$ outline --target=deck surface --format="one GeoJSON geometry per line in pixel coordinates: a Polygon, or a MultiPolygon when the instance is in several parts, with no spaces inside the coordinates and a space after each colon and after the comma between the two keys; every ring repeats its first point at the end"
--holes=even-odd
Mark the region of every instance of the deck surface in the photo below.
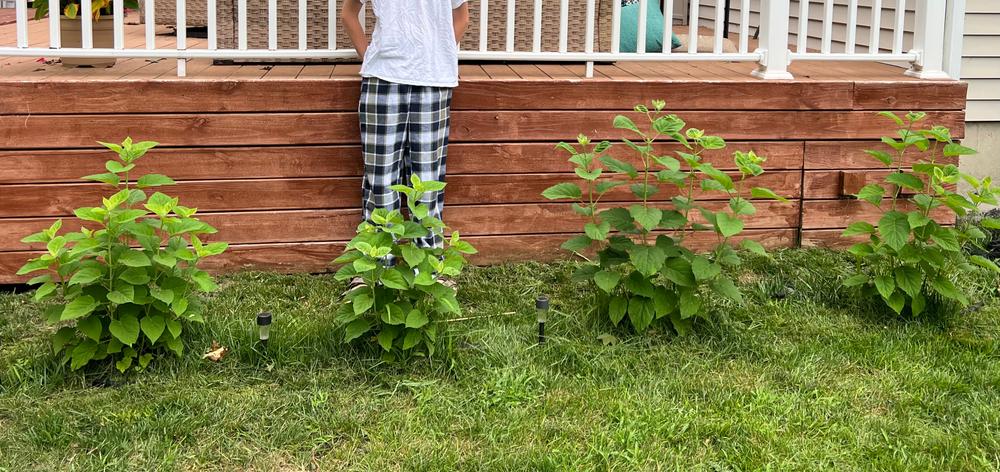
{"type": "MultiPolygon", "coordinates": [[[[360,66],[355,63],[330,64],[242,65],[217,65],[205,58],[188,61],[186,78],[177,78],[176,60],[135,58],[122,59],[112,68],[65,67],[54,57],[0,57],[0,80],[142,80],[159,79],[172,80],[209,79],[227,80],[278,79],[356,79],[360,66]]],[[[644,80],[757,81],[750,74],[756,64],[744,62],[620,62],[615,64],[596,64],[594,78],[609,80],[644,80]]],[[[461,80],[493,79],[502,80],[585,79],[585,67],[581,64],[492,63],[488,64],[461,64],[460,71],[461,80]]],[[[900,67],[882,64],[837,62],[800,62],[792,65],[791,70],[797,81],[861,80],[882,81],[904,81],[917,80],[903,76],[900,67]]],[[[30,21],[29,26],[29,44],[33,47],[47,47],[49,38],[47,21],[30,21]]],[[[2,18],[11,17],[12,11],[0,9],[0,45],[12,46],[16,43],[15,24],[3,24],[2,18]]],[[[144,25],[126,24],[126,46],[137,49],[145,46],[144,25]]],[[[156,40],[157,47],[172,47],[177,43],[171,28],[158,26],[156,40]]],[[[188,37],[188,49],[205,49],[208,40],[188,37]]],[[[686,27],[681,26],[676,28],[679,34],[686,32],[686,27]]]]}

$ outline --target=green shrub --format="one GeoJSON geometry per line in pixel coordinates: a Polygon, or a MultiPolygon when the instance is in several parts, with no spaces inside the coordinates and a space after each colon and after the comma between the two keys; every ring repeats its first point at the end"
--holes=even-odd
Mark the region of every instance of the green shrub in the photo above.
{"type": "Polygon", "coordinates": [[[456,230],[449,239],[444,237],[445,225],[440,219],[428,215],[428,208],[419,201],[426,192],[442,190],[445,186],[443,182],[422,181],[414,174],[411,186],[397,185],[390,188],[405,197],[411,218],[407,220],[399,210],[375,209],[371,215],[371,221],[362,222],[355,237],[348,243],[345,253],[335,260],[334,264],[342,264],[335,276],[339,281],[361,276],[365,285],[349,292],[339,310],[337,320],[344,333],[344,342],[349,343],[371,332],[387,359],[400,359],[412,353],[434,355],[440,321],[461,312],[454,289],[443,284],[435,274],[451,277],[458,276],[467,262],[463,254],[473,254],[477,252],[473,246],[460,238],[456,230]],[[444,239],[444,248],[420,248],[413,241],[434,234],[444,239]],[[394,261],[395,265],[385,264],[388,260],[394,261]]]}
{"type": "Polygon", "coordinates": [[[215,229],[193,217],[197,209],[180,206],[178,200],[159,192],[147,197],[143,189],[174,184],[170,178],[159,174],[146,174],[133,183],[129,178],[137,160],[157,144],[153,142],[133,143],[129,137],[122,144],[100,143],[117,153],[119,159],[106,161],[107,172],[82,178],[105,183],[117,191],[102,200],[102,206],[75,209],[75,215],[84,222],[80,231],[58,234],[63,220],[56,221],[50,228],[22,239],[26,243],[44,243],[48,251],[19,269],[19,275],[42,271],[46,272],[31,279],[30,284],[39,285],[35,293],[35,300],[52,302],[45,311],[49,324],[64,324],[52,338],[53,350],[75,370],[93,361],[113,359],[118,370],[143,369],[166,348],[180,356],[183,351],[182,335],[186,322],[203,322],[202,306],[196,294],[217,289],[211,276],[197,267],[200,259],[222,253],[227,247],[226,243],[203,244],[197,235],[216,233],[215,229]]]}
{"type": "MultiPolygon", "coordinates": [[[[641,104],[634,109],[648,118],[648,126],[641,130],[630,118],[619,115],[614,120],[614,127],[631,132],[638,140],[623,139],[623,143],[637,155],[641,168],[606,155],[612,144],[606,141],[594,144],[585,136],[578,137],[579,147],[561,142],[558,147],[568,152],[576,174],[582,179],[583,189],[577,183],[560,183],[545,190],[542,196],[555,200],[573,200],[572,210],[590,220],[584,225],[584,233],[565,242],[561,247],[572,252],[597,247],[597,261],[583,266],[574,276],[579,280],[593,281],[600,290],[595,309],[617,325],[627,315],[635,331],[644,331],[656,320],[667,318],[679,333],[689,329],[693,316],[704,315],[707,292],[713,292],[738,302],[742,300],[741,293],[724,269],[740,265],[740,257],[730,243],[744,228],[744,220],[756,211],[748,197],[785,200],[769,189],[757,187],[747,189],[746,179],[763,174],[764,158],[752,152],[736,152],[733,159],[740,175],[734,178],[701,159],[705,151],[726,148],[725,140],[694,128],[686,128],[686,123],[676,115],[663,113],[663,101],[654,101],[652,111],[641,104]],[[708,254],[697,254],[684,247],[685,239],[702,230],[714,231],[718,242],[708,254]],[[625,184],[639,201],[626,207],[608,207],[600,203],[607,193],[625,184]],[[717,212],[698,199],[701,191],[727,195],[729,205],[717,212]],[[675,157],[657,154],[654,146],[662,137],[681,143],[685,149],[675,157]],[[668,203],[654,205],[649,200],[660,191],[660,185],[677,187],[679,194],[668,203]]],[[[762,245],[745,239],[742,246],[756,253],[766,254],[762,245]]]]}
{"type": "MultiPolygon", "coordinates": [[[[865,151],[893,171],[880,183],[865,185],[855,197],[872,205],[882,213],[876,226],[863,221],[851,223],[842,236],[849,237],[865,236],[868,241],[851,246],[849,251],[856,256],[856,268],[844,282],[847,287],[859,287],[863,296],[881,300],[898,315],[907,310],[915,317],[933,306],[943,307],[957,303],[965,307],[969,302],[967,294],[956,282],[960,276],[974,270],[974,264],[998,272],[995,262],[978,255],[967,256],[963,249],[966,244],[978,245],[988,236],[974,225],[948,226],[937,223],[933,217],[942,212],[950,220],[977,210],[981,204],[997,204],[990,177],[980,180],[961,172],[957,164],[938,162],[942,159],[974,154],[974,150],[954,142],[948,129],[939,125],[917,130],[917,124],[925,118],[925,113],[909,113],[902,117],[890,112],[881,112],[899,126],[898,137],[883,137],[888,149],[865,151]],[[973,188],[965,195],[952,190],[962,179],[973,188]],[[904,165],[914,153],[912,170],[904,165]]],[[[1000,220],[985,217],[979,224],[988,229],[1000,229],[1000,220]]]]}

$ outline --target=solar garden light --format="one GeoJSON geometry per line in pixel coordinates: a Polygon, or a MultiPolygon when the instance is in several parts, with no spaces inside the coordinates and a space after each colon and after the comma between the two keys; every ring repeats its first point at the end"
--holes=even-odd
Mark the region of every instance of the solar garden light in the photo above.
{"type": "Polygon", "coordinates": [[[272,322],[272,315],[268,312],[261,312],[257,317],[256,322],[258,327],[259,341],[262,346],[266,349],[269,337],[270,326],[272,322]]]}
{"type": "Polygon", "coordinates": [[[536,311],[536,317],[538,324],[538,343],[545,343],[545,335],[544,328],[548,317],[549,303],[549,299],[546,295],[542,295],[537,298],[535,303],[536,311]]]}

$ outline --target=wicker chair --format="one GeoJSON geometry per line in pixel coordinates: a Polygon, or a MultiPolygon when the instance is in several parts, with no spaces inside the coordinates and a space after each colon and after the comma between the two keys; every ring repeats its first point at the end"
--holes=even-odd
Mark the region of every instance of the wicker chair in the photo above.
{"type": "MultiPolygon", "coordinates": [[[[207,2],[204,0],[194,0],[192,1],[186,1],[185,9],[186,17],[186,25],[189,27],[207,27],[207,2]]],[[[160,0],[154,2],[155,12],[155,24],[167,26],[176,26],[176,1],[172,0],[160,0]]],[[[231,11],[226,11],[235,7],[232,3],[222,2],[217,3],[217,15],[220,17],[224,15],[228,16],[232,15],[231,11]]],[[[145,2],[140,0],[140,21],[144,23],[145,19],[144,13],[145,7],[145,2]]]]}
{"type": "MultiPolygon", "coordinates": [[[[282,49],[294,49],[298,47],[298,0],[277,0],[278,47],[282,49]]],[[[327,48],[327,0],[307,0],[307,48],[312,49],[327,48]]],[[[267,0],[247,0],[247,13],[248,49],[267,49],[267,0]]],[[[489,4],[489,31],[487,51],[504,51],[506,47],[507,0],[491,0],[489,4]]],[[[515,51],[531,51],[533,38],[533,0],[521,0],[516,4],[515,39],[515,51]]],[[[234,0],[223,0],[218,2],[220,9],[218,20],[218,42],[220,48],[237,48],[237,14],[234,0]],[[222,15],[222,10],[228,11],[227,15],[222,15]]],[[[546,0],[543,4],[542,41],[541,47],[543,51],[558,51],[559,41],[559,0],[546,0]]],[[[586,2],[573,0],[569,2],[568,51],[584,51],[586,2]]],[[[596,0],[598,18],[595,24],[595,51],[611,51],[612,2],[617,0],[596,0]]],[[[461,50],[479,50],[479,7],[477,2],[470,6],[470,27],[461,43],[461,50]]],[[[338,19],[336,48],[351,48],[351,43],[338,19]]],[[[375,19],[369,5],[366,14],[366,31],[373,31],[375,19]]]]}

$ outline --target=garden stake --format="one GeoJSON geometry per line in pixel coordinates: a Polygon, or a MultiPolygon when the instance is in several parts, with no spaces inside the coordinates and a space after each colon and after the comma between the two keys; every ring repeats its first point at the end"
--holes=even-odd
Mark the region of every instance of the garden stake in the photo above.
{"type": "Polygon", "coordinates": [[[544,330],[549,308],[549,298],[545,295],[541,295],[536,300],[535,307],[536,305],[536,316],[538,324],[538,341],[540,344],[545,342],[545,334],[544,330]]]}
{"type": "Polygon", "coordinates": [[[257,322],[259,337],[259,341],[262,347],[266,350],[269,337],[269,331],[272,320],[272,315],[268,312],[262,312],[257,315],[257,322]]]}

